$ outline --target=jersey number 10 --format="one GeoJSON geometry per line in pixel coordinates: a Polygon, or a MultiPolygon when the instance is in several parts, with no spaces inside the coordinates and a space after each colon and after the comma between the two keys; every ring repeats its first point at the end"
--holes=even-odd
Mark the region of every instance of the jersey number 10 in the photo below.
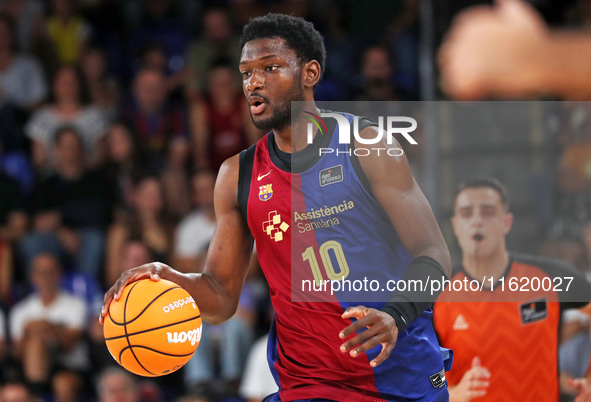
{"type": "MultiPolygon", "coordinates": [[[[325,271],[329,280],[343,280],[348,276],[350,271],[342,248],[341,244],[333,240],[324,242],[320,247],[319,251],[325,271]],[[339,269],[339,272],[336,272],[331,259],[330,253],[331,249],[334,252],[339,269]]],[[[314,277],[317,286],[322,286],[324,281],[313,247],[309,246],[302,255],[303,261],[308,261],[314,277]]]]}

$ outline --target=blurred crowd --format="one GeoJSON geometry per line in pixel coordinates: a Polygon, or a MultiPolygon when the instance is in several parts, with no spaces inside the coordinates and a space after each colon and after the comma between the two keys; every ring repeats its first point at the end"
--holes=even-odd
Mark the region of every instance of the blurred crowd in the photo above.
{"type": "MultiPolygon", "coordinates": [[[[254,255],[237,314],[219,327],[205,325],[202,342],[194,358],[181,371],[154,381],[136,377],[120,369],[106,349],[98,316],[104,291],[113,284],[122,271],[157,259],[183,272],[200,272],[215,225],[212,191],[221,162],[257,141],[264,133],[253,127],[242,91],[238,69],[240,28],[251,18],[275,11],[301,16],[314,23],[324,36],[328,55],[327,70],[316,91],[316,100],[358,100],[397,101],[418,100],[418,14],[421,0],[400,0],[383,2],[284,0],[125,0],[1,0],[0,13],[0,402],[33,401],[177,401],[258,400],[275,390],[266,362],[265,337],[273,314],[265,281],[254,255]]],[[[537,189],[541,252],[566,259],[591,277],[591,108],[581,104],[565,104],[556,114],[553,125],[560,148],[557,175],[541,184],[537,189]]],[[[590,332],[584,318],[573,317],[568,338],[590,332]]]]}

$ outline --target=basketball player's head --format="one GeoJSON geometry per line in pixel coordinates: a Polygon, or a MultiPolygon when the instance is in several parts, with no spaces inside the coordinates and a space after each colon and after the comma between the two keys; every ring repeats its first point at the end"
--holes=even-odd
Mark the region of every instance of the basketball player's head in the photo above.
{"type": "Polygon", "coordinates": [[[300,18],[279,14],[269,14],[265,16],[253,19],[244,27],[241,43],[241,59],[239,67],[243,81],[243,91],[249,102],[251,116],[256,127],[260,129],[283,129],[291,124],[291,101],[313,101],[313,89],[320,80],[324,71],[326,54],[322,37],[312,24],[300,18]]]}
{"type": "Polygon", "coordinates": [[[506,251],[505,238],[512,226],[513,216],[509,211],[509,204],[508,193],[504,185],[494,178],[478,178],[466,181],[459,186],[455,199],[454,214],[451,219],[454,233],[457,238],[464,257],[489,257],[497,253],[506,251]]]}

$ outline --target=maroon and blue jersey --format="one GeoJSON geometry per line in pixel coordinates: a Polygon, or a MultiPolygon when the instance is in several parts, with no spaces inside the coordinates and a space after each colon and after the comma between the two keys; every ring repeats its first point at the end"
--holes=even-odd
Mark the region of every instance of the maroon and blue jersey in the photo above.
{"type": "MultiPolygon", "coordinates": [[[[272,132],[240,155],[240,165],[238,197],[242,212],[255,239],[259,261],[270,287],[271,298],[276,314],[269,338],[268,359],[282,401],[317,398],[339,401],[445,401],[448,395],[444,375],[444,360],[449,356],[441,352],[432,324],[432,311],[428,309],[399,334],[397,343],[388,359],[373,369],[369,364],[382,350],[381,344],[356,358],[339,350],[343,341],[338,334],[354,320],[340,318],[347,307],[360,305],[381,309],[392,294],[386,288],[387,281],[401,279],[412,260],[384,210],[373,196],[358,159],[347,144],[339,144],[338,135],[333,135],[337,123],[328,121],[327,133],[315,135],[314,142],[301,151],[290,154],[282,152],[277,146],[272,132]],[[351,283],[375,281],[369,292],[351,287],[345,290],[331,291],[331,285],[320,286],[330,280],[347,280],[351,283]]],[[[374,124],[363,118],[358,129],[374,124]]],[[[352,123],[353,115],[342,113],[352,123]]]]}

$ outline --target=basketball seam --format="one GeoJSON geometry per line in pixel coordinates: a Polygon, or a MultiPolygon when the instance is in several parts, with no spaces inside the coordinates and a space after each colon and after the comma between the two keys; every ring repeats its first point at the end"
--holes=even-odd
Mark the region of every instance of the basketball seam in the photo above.
{"type": "MultiPolygon", "coordinates": [[[[136,282],[131,288],[128,293],[125,302],[123,313],[124,313],[123,317],[124,323],[123,328],[124,326],[125,336],[126,340],[128,344],[128,346],[133,356],[140,366],[143,369],[147,372],[152,375],[156,375],[155,374],[145,368],[136,355],[130,342],[127,331],[126,314],[126,309],[129,298],[131,293],[135,287],[139,282],[136,282]]],[[[120,353],[119,356],[119,362],[121,365],[121,359],[123,351],[127,348],[123,348],[120,353]]]]}
{"type": "Polygon", "coordinates": [[[193,320],[200,318],[201,318],[201,315],[199,315],[194,317],[173,323],[168,324],[158,327],[148,329],[132,333],[130,333],[126,335],[122,335],[106,338],[105,337],[105,341],[109,341],[123,338],[124,337],[129,337],[160,329],[161,329],[175,325],[180,324],[193,320]]]}
{"type": "MultiPolygon", "coordinates": [[[[133,348],[141,348],[149,350],[153,352],[161,354],[166,356],[177,357],[184,357],[192,355],[194,351],[190,353],[184,354],[174,354],[170,353],[162,352],[158,350],[141,345],[137,345],[131,346],[131,345],[122,349],[121,353],[128,348],[132,350],[132,354],[133,352],[133,348]]],[[[147,370],[146,370],[146,371],[150,372],[147,370]]]]}
{"type": "MultiPolygon", "coordinates": [[[[146,305],[142,311],[135,317],[129,321],[126,321],[125,316],[124,318],[124,322],[121,323],[114,320],[110,314],[109,313],[109,317],[113,323],[114,324],[119,326],[123,326],[131,323],[138,319],[156,300],[163,295],[168,292],[175,289],[182,289],[178,286],[167,289],[152,299],[152,301],[146,305]]],[[[129,298],[129,294],[128,292],[128,296],[129,298]]]]}

